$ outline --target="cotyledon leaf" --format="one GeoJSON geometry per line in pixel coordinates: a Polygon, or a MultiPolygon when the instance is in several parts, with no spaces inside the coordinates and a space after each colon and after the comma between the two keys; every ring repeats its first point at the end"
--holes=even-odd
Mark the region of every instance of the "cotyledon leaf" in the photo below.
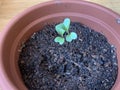
{"type": "Polygon", "coordinates": [[[62,37],[58,37],[60,36],[57,37],[53,40],[61,45],[65,42],[64,38],[62,37]]]}
{"type": "Polygon", "coordinates": [[[63,37],[63,35],[65,32],[64,28],[63,30],[64,26],[63,23],[61,23],[57,25],[56,24],[55,28],[58,34],[63,37]]]}
{"type": "Polygon", "coordinates": [[[71,42],[72,40],[77,39],[77,34],[75,32],[71,32],[70,34],[66,36],[66,41],[71,42]]]}
{"type": "Polygon", "coordinates": [[[70,24],[70,19],[69,18],[65,18],[63,23],[64,25],[65,30],[68,34],[69,30],[70,24]]]}

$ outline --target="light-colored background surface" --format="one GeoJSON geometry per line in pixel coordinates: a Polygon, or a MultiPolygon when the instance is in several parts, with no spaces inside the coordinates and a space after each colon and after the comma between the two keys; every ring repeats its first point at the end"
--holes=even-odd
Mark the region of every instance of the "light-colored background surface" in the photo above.
{"type": "MultiPolygon", "coordinates": [[[[48,1],[51,1],[49,0],[0,0],[0,31],[4,29],[2,28],[5,27],[5,26],[14,16],[23,11],[27,8],[36,4],[48,1]]],[[[109,8],[116,12],[120,14],[120,0],[85,0],[88,1],[94,2],[109,8]]]]}

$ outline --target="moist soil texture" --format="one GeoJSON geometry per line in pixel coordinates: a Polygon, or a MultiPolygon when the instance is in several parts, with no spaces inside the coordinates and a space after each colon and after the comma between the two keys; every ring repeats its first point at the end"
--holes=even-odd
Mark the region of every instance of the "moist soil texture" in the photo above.
{"type": "Polygon", "coordinates": [[[71,22],[70,28],[70,32],[72,31],[77,33],[78,36],[76,40],[74,40],[71,42],[66,42],[62,45],[57,44],[59,43],[54,42],[55,37],[59,36],[55,30],[55,23],[48,25],[44,27],[39,31],[34,33],[21,47],[22,47],[20,54],[18,63],[22,78],[26,86],[29,90],[111,90],[111,89],[115,82],[117,77],[118,69],[117,56],[115,51],[116,51],[115,47],[109,43],[106,37],[100,33],[99,33],[88,27],[87,26],[77,22],[71,22]]]}

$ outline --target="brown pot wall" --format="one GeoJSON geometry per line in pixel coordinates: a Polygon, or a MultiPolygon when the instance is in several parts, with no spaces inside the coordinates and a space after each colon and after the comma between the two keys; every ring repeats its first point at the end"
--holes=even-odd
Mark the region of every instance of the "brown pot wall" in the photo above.
{"type": "MultiPolygon", "coordinates": [[[[119,56],[120,50],[120,32],[119,27],[120,29],[120,24],[117,23],[117,19],[120,18],[120,15],[119,15],[108,9],[96,4],[90,3],[85,1],[73,0],[54,0],[56,1],[51,1],[47,3],[41,4],[39,4],[28,9],[20,14],[12,20],[11,21],[0,34],[0,84],[2,88],[2,90],[27,90],[27,89],[23,83],[19,70],[17,63],[18,58],[19,54],[19,49],[21,44],[25,42],[25,40],[29,38],[29,37],[33,32],[37,31],[45,25],[51,23],[55,22],[59,22],[63,20],[63,19],[67,17],[71,18],[72,21],[77,21],[82,23],[94,29],[99,32],[103,33],[108,39],[111,44],[115,45],[117,49],[118,65],[119,67],[120,65],[120,54],[119,56]]],[[[115,84],[112,90],[120,90],[120,68],[118,71],[118,76],[115,84]]]]}

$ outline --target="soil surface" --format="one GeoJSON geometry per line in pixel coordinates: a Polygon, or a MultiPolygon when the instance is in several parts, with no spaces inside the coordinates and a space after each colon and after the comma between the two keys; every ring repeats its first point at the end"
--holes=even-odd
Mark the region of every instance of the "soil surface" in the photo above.
{"type": "Polygon", "coordinates": [[[26,86],[29,90],[110,90],[114,84],[117,76],[118,71],[117,60],[115,49],[115,47],[108,42],[106,37],[105,36],[101,34],[82,24],[76,22],[72,22],[70,28],[70,32],[72,31],[77,33],[78,37],[77,39],[72,41],[71,43],[67,42],[66,42],[62,45],[57,44],[59,43],[54,42],[55,37],[59,35],[55,32],[55,26],[56,24],[47,25],[41,30],[35,33],[22,45],[22,49],[19,57],[19,61],[18,62],[22,77],[24,82],[26,86]]]}

